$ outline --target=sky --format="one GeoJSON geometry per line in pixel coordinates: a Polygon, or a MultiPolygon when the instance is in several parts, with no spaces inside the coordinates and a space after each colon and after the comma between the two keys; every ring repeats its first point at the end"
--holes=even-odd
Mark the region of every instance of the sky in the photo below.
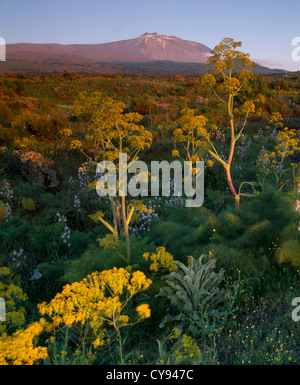
{"type": "MultiPolygon", "coordinates": [[[[292,47],[292,40],[300,35],[300,0],[294,0],[175,0],[12,0],[0,0],[0,37],[4,38],[7,44],[14,43],[36,43],[87,44],[103,43],[134,38],[139,36],[146,32],[175,35],[183,39],[199,42],[213,49],[226,36],[242,42],[242,51],[249,53],[252,60],[272,68],[280,68],[293,71],[300,70],[300,61],[293,60],[292,52],[296,47],[292,47]]],[[[300,57],[300,48],[296,58],[300,57]]]]}

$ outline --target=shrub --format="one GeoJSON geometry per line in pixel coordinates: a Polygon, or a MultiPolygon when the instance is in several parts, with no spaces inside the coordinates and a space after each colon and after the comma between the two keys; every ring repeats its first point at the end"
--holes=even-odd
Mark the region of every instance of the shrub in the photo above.
{"type": "Polygon", "coordinates": [[[217,274],[214,270],[216,263],[216,259],[210,259],[204,263],[205,256],[203,254],[200,258],[196,259],[192,257],[188,257],[189,266],[186,266],[177,260],[173,262],[178,266],[178,270],[172,272],[162,279],[166,280],[167,286],[160,290],[159,295],[168,299],[168,300],[179,313],[179,319],[183,322],[197,321],[206,314],[214,316],[220,316],[219,307],[226,299],[226,292],[221,289],[220,285],[224,279],[224,272],[222,268],[217,274]]]}
{"type": "Polygon", "coordinates": [[[21,287],[19,287],[19,279],[13,275],[9,269],[5,267],[0,267],[0,297],[4,299],[5,301],[6,322],[0,324],[0,335],[3,334],[7,335],[7,333],[11,332],[19,328],[25,324],[25,309],[24,304],[27,299],[27,295],[23,291],[21,287]]]}
{"type": "Polygon", "coordinates": [[[36,347],[35,342],[36,338],[40,335],[43,329],[43,322],[34,322],[25,329],[16,331],[12,336],[3,335],[0,339],[0,365],[33,365],[37,360],[44,359],[48,356],[46,347],[36,347]]]}
{"type": "MultiPolygon", "coordinates": [[[[150,317],[151,312],[149,308],[148,304],[141,304],[136,307],[136,315],[131,318],[125,313],[128,302],[139,293],[148,289],[152,282],[142,272],[138,271],[131,274],[126,270],[122,268],[115,268],[100,272],[95,272],[83,280],[64,287],[61,293],[57,294],[48,304],[44,302],[38,305],[39,311],[45,318],[45,329],[53,335],[53,344],[58,336],[59,332],[63,332],[68,340],[68,333],[75,333],[73,337],[77,341],[76,350],[80,350],[86,359],[90,362],[93,356],[93,352],[101,347],[105,342],[105,335],[107,326],[115,330],[118,345],[121,363],[123,363],[122,344],[120,329],[127,326],[132,325],[150,317]]],[[[52,359],[56,360],[55,355],[52,359]]]]}

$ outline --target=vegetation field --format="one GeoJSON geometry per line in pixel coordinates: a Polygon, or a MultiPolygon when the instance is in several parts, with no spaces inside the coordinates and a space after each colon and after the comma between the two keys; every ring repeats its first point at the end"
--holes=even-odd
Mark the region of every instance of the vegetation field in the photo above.
{"type": "MultiPolygon", "coordinates": [[[[300,365],[300,329],[298,305],[300,301],[300,141],[300,73],[277,74],[266,76],[251,74],[251,61],[246,55],[233,56],[238,47],[230,40],[216,48],[210,63],[215,72],[200,76],[152,76],[79,74],[75,73],[13,74],[0,76],[0,296],[5,302],[5,321],[0,321],[0,364],[57,365],[161,364],[220,365],[300,365]],[[170,196],[120,196],[118,188],[115,197],[100,197],[96,190],[96,165],[103,160],[112,161],[118,168],[119,153],[126,153],[130,162],[139,159],[150,165],[151,161],[204,161],[204,203],[198,207],[186,207],[186,196],[175,196],[172,177],[170,196]],[[219,60],[229,46],[231,55],[225,64],[219,60]],[[238,59],[239,71],[233,71],[238,59]]],[[[198,170],[193,165],[192,174],[197,175],[198,170]]]]}

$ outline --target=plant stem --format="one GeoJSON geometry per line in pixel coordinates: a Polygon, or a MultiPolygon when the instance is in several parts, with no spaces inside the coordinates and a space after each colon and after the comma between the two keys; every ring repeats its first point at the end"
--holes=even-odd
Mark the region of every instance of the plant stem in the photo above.
{"type": "Polygon", "coordinates": [[[125,196],[122,196],[122,210],[124,225],[125,234],[126,238],[127,250],[127,258],[128,264],[130,261],[130,243],[128,227],[128,223],[127,219],[126,210],[125,196]]]}

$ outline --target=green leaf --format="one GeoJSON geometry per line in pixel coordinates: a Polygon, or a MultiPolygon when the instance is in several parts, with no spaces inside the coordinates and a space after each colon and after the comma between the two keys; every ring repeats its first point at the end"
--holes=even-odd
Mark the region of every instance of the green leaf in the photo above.
{"type": "Polygon", "coordinates": [[[23,209],[25,209],[27,211],[34,211],[36,210],[36,206],[35,203],[32,198],[23,197],[22,200],[22,205],[23,209]]]}

